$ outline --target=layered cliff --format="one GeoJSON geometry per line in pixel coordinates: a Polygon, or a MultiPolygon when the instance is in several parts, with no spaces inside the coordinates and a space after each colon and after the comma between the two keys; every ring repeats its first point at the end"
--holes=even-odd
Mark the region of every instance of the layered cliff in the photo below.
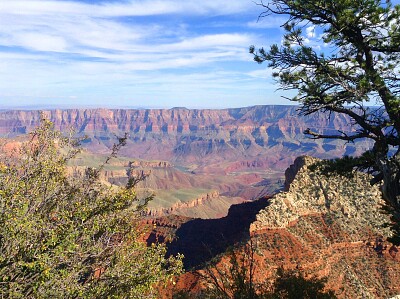
{"type": "MultiPolygon", "coordinates": [[[[148,160],[153,159],[177,162],[183,164],[196,164],[200,172],[205,166],[209,167],[228,161],[234,162],[245,159],[247,164],[254,168],[267,166],[276,169],[286,168],[293,157],[303,154],[309,154],[325,157],[334,157],[344,154],[356,154],[369,145],[365,143],[359,143],[355,145],[345,145],[337,141],[305,139],[302,132],[307,128],[323,133],[330,133],[334,130],[349,132],[355,129],[351,127],[349,119],[341,115],[333,115],[328,119],[324,114],[307,117],[299,117],[295,106],[256,106],[243,108],[215,110],[207,109],[199,110],[195,109],[191,110],[183,108],[143,110],[101,109],[89,109],[51,110],[42,112],[54,123],[56,128],[64,131],[73,127],[78,134],[87,135],[88,139],[83,144],[94,152],[107,152],[118,136],[129,133],[128,146],[121,151],[122,155],[148,160]]],[[[14,111],[0,111],[0,134],[12,136],[31,131],[40,121],[40,111],[14,111]]],[[[236,165],[223,165],[228,172],[238,168],[246,168],[246,165],[234,164],[236,165]]]]}
{"type": "Polygon", "coordinates": [[[62,129],[73,127],[79,131],[88,133],[105,131],[112,132],[146,132],[175,134],[202,131],[217,131],[221,128],[247,133],[251,132],[257,135],[258,129],[261,136],[266,130],[274,136],[274,132],[282,136],[292,136],[297,133],[301,133],[305,123],[311,128],[330,129],[337,127],[349,131],[348,123],[345,117],[336,114],[329,120],[323,115],[297,118],[296,106],[270,106],[257,106],[242,108],[224,109],[218,110],[214,109],[194,109],[190,110],[185,108],[159,109],[136,110],[132,109],[74,109],[39,111],[28,111],[22,110],[0,111],[0,126],[2,134],[28,132],[39,123],[42,113],[54,123],[57,128],[62,129]]]}

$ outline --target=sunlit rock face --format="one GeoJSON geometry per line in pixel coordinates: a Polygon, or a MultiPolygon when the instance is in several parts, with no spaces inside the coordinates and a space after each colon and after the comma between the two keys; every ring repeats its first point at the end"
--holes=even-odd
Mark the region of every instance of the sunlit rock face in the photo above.
{"type": "MultiPolygon", "coordinates": [[[[340,222],[343,227],[350,228],[348,224],[354,222],[354,229],[358,228],[362,229],[367,226],[379,230],[381,234],[387,235],[388,231],[384,227],[389,218],[378,212],[383,204],[380,191],[378,185],[372,186],[368,183],[372,177],[356,171],[353,178],[338,176],[325,176],[320,173],[309,170],[308,166],[312,165],[317,159],[305,156],[297,158],[291,166],[286,172],[286,178],[287,192],[283,192],[276,195],[271,201],[271,205],[265,210],[260,213],[257,218],[259,222],[253,224],[256,228],[258,225],[272,227],[283,228],[298,220],[300,217],[315,214],[326,214],[340,222]],[[269,217],[272,212],[275,217],[269,217]]],[[[354,237],[359,238],[359,232],[354,230],[354,237]]]]}
{"type": "Polygon", "coordinates": [[[308,276],[328,277],[327,287],[333,289],[340,298],[387,298],[400,292],[400,256],[385,239],[391,232],[384,226],[389,220],[389,216],[382,213],[381,208],[383,203],[378,186],[370,186],[368,174],[355,173],[353,178],[338,176],[325,176],[308,168],[317,159],[309,157],[299,157],[286,172],[286,191],[275,195],[270,201],[270,205],[258,213],[256,221],[252,223],[250,230],[258,240],[264,258],[262,262],[265,269],[273,269],[280,266],[291,269],[300,268],[308,276]],[[377,248],[380,238],[383,242],[383,251],[379,251],[377,248]]]}

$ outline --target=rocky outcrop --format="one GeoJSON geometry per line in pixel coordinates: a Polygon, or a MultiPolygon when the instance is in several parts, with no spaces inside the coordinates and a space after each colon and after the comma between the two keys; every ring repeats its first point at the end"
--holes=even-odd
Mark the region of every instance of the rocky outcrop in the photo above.
{"type": "Polygon", "coordinates": [[[315,160],[314,158],[307,156],[302,156],[297,158],[296,158],[294,162],[287,168],[285,172],[285,176],[284,191],[288,191],[291,184],[300,170],[302,168],[306,165],[308,165],[312,164],[315,160]]]}
{"type": "Polygon", "coordinates": [[[270,205],[258,213],[256,221],[251,224],[250,230],[260,246],[262,256],[261,267],[269,270],[282,266],[288,269],[302,269],[306,276],[328,277],[327,288],[334,289],[338,298],[387,298],[400,292],[400,258],[392,245],[384,240],[391,232],[384,226],[389,220],[388,215],[382,213],[381,209],[383,202],[378,186],[370,186],[368,175],[356,172],[352,178],[337,175],[327,177],[316,171],[312,171],[308,168],[316,159],[308,157],[299,157],[286,172],[287,190],[274,196],[270,201],[270,205]]]}
{"type": "Polygon", "coordinates": [[[192,200],[190,200],[186,202],[178,202],[174,204],[167,208],[160,208],[162,207],[154,208],[148,208],[147,211],[147,215],[153,217],[158,217],[171,214],[179,214],[179,210],[184,209],[188,209],[200,206],[205,204],[206,202],[218,199],[221,195],[218,191],[212,191],[212,192],[204,194],[192,200]]]}
{"type": "MultiPolygon", "coordinates": [[[[254,209],[255,214],[246,214],[244,209],[247,204],[232,206],[226,219],[234,219],[239,223],[248,223],[242,228],[247,229],[256,248],[254,277],[255,283],[268,283],[273,279],[278,268],[300,271],[306,278],[319,277],[327,277],[326,288],[333,290],[338,298],[390,298],[400,293],[400,255],[397,248],[385,240],[390,233],[384,225],[389,219],[387,215],[381,213],[380,208],[383,202],[378,187],[369,185],[369,175],[355,172],[353,177],[332,176],[328,177],[309,168],[317,159],[309,157],[299,157],[286,172],[286,181],[287,191],[277,194],[268,201],[254,209]]],[[[193,260],[204,261],[204,257],[200,254],[201,250],[189,246],[197,236],[193,227],[195,222],[203,239],[222,225],[221,221],[209,222],[203,221],[199,223],[192,221],[182,223],[173,230],[175,234],[180,234],[178,239],[172,238],[171,248],[175,254],[180,248],[193,260]],[[207,226],[211,226],[206,233],[199,229],[207,226]]],[[[202,286],[200,281],[191,279],[186,282],[187,276],[181,278],[181,288],[193,290],[202,286]]],[[[213,238],[209,248],[215,248],[221,245],[219,238],[213,238]]],[[[222,233],[224,237],[229,236],[228,231],[237,226],[227,225],[228,229],[222,233]]],[[[220,264],[230,259],[222,255],[220,264]]],[[[262,204],[262,201],[250,203],[251,205],[262,204]]],[[[246,241],[249,236],[242,230],[246,241]]]]}
{"type": "Polygon", "coordinates": [[[317,161],[310,157],[299,157],[295,161],[286,172],[286,181],[285,185],[289,187],[287,192],[277,194],[271,201],[271,206],[267,209],[259,213],[257,220],[252,226],[254,230],[264,227],[275,228],[285,228],[303,216],[317,214],[328,214],[341,222],[343,226],[349,227],[348,222],[353,222],[355,228],[363,229],[368,226],[373,228],[381,233],[388,234],[388,230],[383,228],[389,219],[379,211],[383,203],[380,193],[379,186],[369,186],[370,176],[356,171],[353,178],[325,176],[319,173],[308,170],[308,166],[317,161]]]}

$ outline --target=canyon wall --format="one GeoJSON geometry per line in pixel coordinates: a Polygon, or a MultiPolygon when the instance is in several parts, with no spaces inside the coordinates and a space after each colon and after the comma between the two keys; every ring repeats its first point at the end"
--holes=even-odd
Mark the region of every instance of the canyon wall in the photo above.
{"type": "MultiPolygon", "coordinates": [[[[333,115],[329,118],[324,114],[299,117],[295,106],[274,106],[270,105],[231,109],[214,110],[210,109],[194,110],[183,108],[140,110],[126,109],[75,109],[42,111],[55,124],[55,128],[63,131],[73,128],[79,135],[87,135],[87,140],[83,142],[84,146],[95,152],[104,153],[116,142],[118,136],[128,133],[128,145],[122,150],[121,154],[132,157],[148,160],[153,159],[171,161],[181,164],[195,164],[200,172],[205,167],[215,172],[225,166],[229,172],[239,169],[272,167],[276,169],[285,169],[296,156],[307,154],[320,157],[334,157],[346,154],[358,154],[370,145],[366,141],[355,144],[345,144],[336,140],[311,140],[304,137],[303,131],[308,128],[321,133],[331,133],[335,130],[350,132],[354,130],[349,119],[341,115],[333,115]],[[236,162],[232,165],[219,165],[213,169],[214,164],[227,161],[236,162]]],[[[13,111],[0,111],[0,135],[11,137],[31,131],[40,121],[40,111],[13,111]]]]}
{"type": "Polygon", "coordinates": [[[302,132],[303,126],[306,122],[309,128],[317,127],[323,129],[339,128],[349,131],[348,123],[345,117],[338,115],[333,115],[331,119],[327,119],[323,114],[310,117],[299,117],[295,106],[279,106],[270,105],[266,106],[256,106],[243,108],[221,109],[190,109],[183,108],[136,110],[132,109],[73,109],[40,111],[32,110],[20,110],[0,111],[0,129],[2,134],[13,133],[26,133],[39,124],[42,113],[53,122],[58,129],[64,130],[69,127],[74,127],[80,132],[88,133],[93,132],[146,132],[175,134],[202,131],[217,131],[222,128],[228,131],[235,130],[246,133],[250,132],[254,133],[259,128],[261,133],[266,130],[271,133],[276,133],[280,135],[291,135],[302,132]]]}

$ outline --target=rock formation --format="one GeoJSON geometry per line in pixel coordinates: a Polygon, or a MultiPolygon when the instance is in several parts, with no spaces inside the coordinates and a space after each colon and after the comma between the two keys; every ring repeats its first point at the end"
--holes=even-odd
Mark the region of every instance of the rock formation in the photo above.
{"type": "Polygon", "coordinates": [[[213,192],[203,194],[196,198],[185,202],[178,202],[172,205],[167,208],[162,208],[158,207],[154,208],[148,208],[147,213],[148,216],[157,217],[164,216],[162,215],[177,214],[182,215],[182,213],[179,213],[179,210],[186,209],[192,209],[196,207],[201,206],[206,204],[206,202],[211,202],[214,200],[218,200],[221,196],[219,192],[217,191],[211,191],[213,192]]]}
{"type": "Polygon", "coordinates": [[[355,173],[353,178],[337,176],[325,176],[308,168],[316,159],[308,157],[299,157],[286,172],[288,191],[277,194],[270,201],[270,205],[258,213],[256,221],[251,225],[250,230],[259,243],[264,257],[262,262],[264,269],[274,269],[279,266],[290,269],[301,268],[307,276],[328,277],[328,288],[334,289],[339,298],[386,298],[400,293],[400,258],[393,250],[393,246],[384,240],[390,233],[385,225],[389,220],[388,216],[382,213],[381,207],[383,203],[378,186],[370,186],[368,174],[355,173]]]}
{"type": "MultiPolygon", "coordinates": [[[[286,172],[286,181],[285,185],[289,187],[287,192],[283,192],[274,196],[269,207],[258,214],[257,220],[252,226],[253,231],[263,227],[274,228],[286,228],[303,216],[319,214],[329,215],[341,224],[344,230],[348,230],[353,227],[356,230],[370,227],[378,233],[387,236],[388,230],[384,228],[385,224],[389,221],[388,217],[380,212],[383,202],[380,193],[379,186],[370,186],[369,182],[370,178],[368,175],[359,172],[355,172],[352,179],[339,176],[325,176],[318,172],[309,171],[308,166],[316,162],[316,159],[309,157],[300,157],[295,160],[293,165],[286,172]]],[[[354,230],[355,238],[359,237],[358,232],[354,230]]]]}
{"type": "MultiPolygon", "coordinates": [[[[267,200],[232,206],[226,218],[212,221],[184,219],[172,229],[180,238],[170,238],[172,253],[184,249],[193,260],[204,261],[204,257],[211,258],[192,245],[201,243],[197,235],[204,237],[220,231],[224,220],[228,224],[225,228],[239,227],[238,223],[247,223],[231,237],[230,244],[238,241],[237,236],[245,236],[244,242],[250,238],[256,247],[255,262],[256,268],[254,277],[255,283],[271,283],[278,268],[301,271],[305,278],[327,277],[326,289],[333,289],[338,298],[390,298],[400,294],[400,252],[385,239],[390,233],[384,225],[389,221],[389,217],[381,212],[382,201],[378,186],[370,187],[369,176],[362,173],[355,173],[353,178],[338,176],[324,176],[308,167],[318,159],[304,156],[295,160],[292,166],[286,171],[287,191],[279,193],[267,200]],[[235,226],[230,225],[229,219],[235,219],[235,226]]],[[[177,285],[179,289],[199,290],[203,284],[190,272],[183,275],[177,285]]],[[[153,241],[158,233],[161,237],[172,230],[159,219],[160,228],[153,231],[153,241]]],[[[219,248],[222,237],[205,240],[215,243],[207,243],[209,248],[219,248]]],[[[229,257],[221,255],[220,265],[228,261],[229,257]]],[[[223,230],[225,243],[230,231],[223,230]]]]}

